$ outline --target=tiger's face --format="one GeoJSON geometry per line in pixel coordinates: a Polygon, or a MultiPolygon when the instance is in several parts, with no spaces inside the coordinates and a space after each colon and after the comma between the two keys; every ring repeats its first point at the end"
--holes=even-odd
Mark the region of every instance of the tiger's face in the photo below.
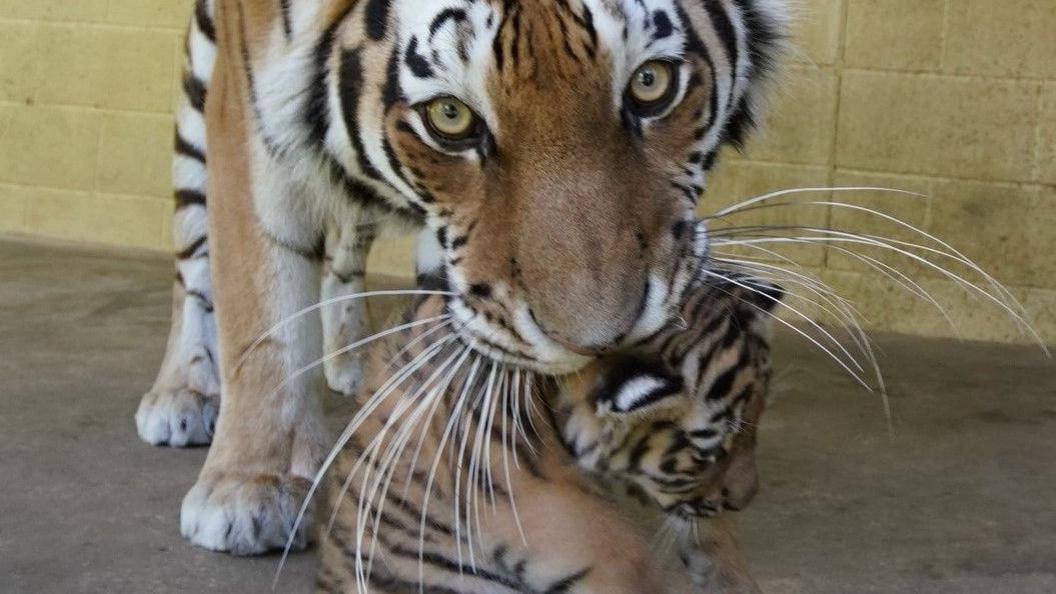
{"type": "Polygon", "coordinates": [[[435,232],[442,254],[438,263],[454,294],[448,303],[460,333],[470,344],[494,357],[553,374],[579,369],[595,357],[659,329],[677,305],[705,250],[706,238],[692,223],[707,171],[722,141],[735,140],[752,116],[752,92],[776,40],[776,28],[759,27],[769,16],[763,2],[675,0],[449,0],[392,3],[388,36],[396,34],[385,81],[384,144],[396,185],[435,232]]]}

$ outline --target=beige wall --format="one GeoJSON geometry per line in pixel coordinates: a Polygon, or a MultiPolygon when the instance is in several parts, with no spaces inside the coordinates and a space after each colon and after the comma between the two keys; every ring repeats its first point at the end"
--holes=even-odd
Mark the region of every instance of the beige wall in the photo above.
{"type": "MultiPolygon", "coordinates": [[[[751,142],[747,157],[727,154],[706,198],[705,210],[770,190],[796,186],[864,184],[905,188],[929,195],[927,201],[862,197],[862,203],[881,207],[950,241],[1006,282],[1032,312],[1049,342],[1056,340],[1056,126],[1056,13],[1050,0],[803,0],[805,11],[797,38],[801,51],[779,91],[767,134],[751,142]]],[[[169,168],[171,112],[178,85],[183,27],[191,0],[0,0],[0,231],[159,249],[171,247],[169,168]]],[[[935,335],[951,335],[941,317],[882,283],[852,260],[816,247],[789,251],[858,303],[873,327],[935,335]]],[[[951,307],[965,337],[1019,341],[994,308],[985,308],[939,276],[912,266],[929,290],[951,307]]],[[[856,216],[804,209],[793,215],[797,222],[840,225],[862,231],[881,231],[856,216]]],[[[406,243],[388,243],[375,268],[406,271],[409,259],[394,256],[406,243]]],[[[792,214],[763,216],[762,222],[790,221],[792,214]]]]}
{"type": "Polygon", "coordinates": [[[181,57],[182,36],[190,2],[186,0],[0,0],[0,229],[70,239],[162,249],[172,245],[168,223],[172,208],[169,166],[172,134],[172,113],[181,57]]]}
{"type": "MultiPolygon", "coordinates": [[[[768,191],[797,186],[865,185],[901,188],[929,195],[926,201],[879,195],[839,195],[841,199],[885,210],[950,242],[1004,282],[1027,307],[1048,342],[1056,342],[1056,40],[1056,5],[1050,0],[806,0],[797,40],[801,50],[777,97],[766,134],[751,141],[746,157],[729,153],[706,195],[706,210],[768,191]]],[[[950,337],[957,333],[931,307],[878,280],[879,275],[843,255],[811,247],[789,252],[859,304],[871,327],[950,337]]],[[[1024,341],[998,309],[979,302],[934,271],[901,262],[946,306],[965,337],[1009,341],[1024,341]]],[[[878,226],[847,211],[803,208],[795,216],[797,223],[824,224],[911,240],[892,225],[878,226]]],[[[752,220],[787,224],[792,214],[775,212],[752,220]]]]}

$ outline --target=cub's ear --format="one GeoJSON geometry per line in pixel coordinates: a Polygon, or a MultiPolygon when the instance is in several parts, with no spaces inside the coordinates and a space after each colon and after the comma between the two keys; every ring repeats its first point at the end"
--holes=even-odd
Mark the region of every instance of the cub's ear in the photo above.
{"type": "Polygon", "coordinates": [[[756,279],[747,279],[743,282],[753,290],[744,289],[744,300],[765,311],[770,312],[774,311],[783,299],[786,294],[785,288],[775,283],[769,281],[756,279]]]}
{"type": "Polygon", "coordinates": [[[593,398],[597,412],[617,415],[644,412],[660,406],[669,398],[677,395],[682,391],[684,386],[682,378],[670,372],[661,362],[635,357],[615,357],[606,362],[607,368],[599,377],[593,392],[593,398]]]}

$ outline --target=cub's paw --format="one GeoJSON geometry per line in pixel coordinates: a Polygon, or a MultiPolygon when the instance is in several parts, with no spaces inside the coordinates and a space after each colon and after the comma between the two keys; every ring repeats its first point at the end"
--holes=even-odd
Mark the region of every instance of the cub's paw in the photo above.
{"type": "MultiPolygon", "coordinates": [[[[255,555],[285,548],[291,534],[299,511],[311,483],[307,478],[290,476],[214,473],[204,474],[184,498],[181,511],[181,533],[194,544],[210,550],[224,552],[242,556],[255,555]]],[[[308,546],[312,515],[309,510],[294,534],[291,550],[303,550],[308,546]]]]}
{"type": "Polygon", "coordinates": [[[153,445],[167,445],[173,447],[182,447],[210,444],[214,434],[219,405],[219,396],[207,396],[201,393],[187,389],[153,391],[144,395],[135,415],[138,434],[143,441],[153,445]]]}
{"type": "Polygon", "coordinates": [[[346,396],[351,396],[357,394],[364,382],[365,365],[361,357],[348,354],[333,358],[325,363],[324,370],[328,385],[331,390],[346,396]]]}

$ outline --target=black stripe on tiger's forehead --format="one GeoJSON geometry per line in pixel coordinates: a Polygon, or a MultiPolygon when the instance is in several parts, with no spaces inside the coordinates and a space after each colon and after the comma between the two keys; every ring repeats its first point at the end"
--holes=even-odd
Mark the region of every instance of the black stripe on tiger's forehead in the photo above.
{"type": "Polygon", "coordinates": [[[389,20],[393,0],[369,0],[365,10],[365,21],[368,37],[374,41],[381,41],[387,36],[389,20]]]}
{"type": "MultiPolygon", "coordinates": [[[[529,2],[519,2],[515,0],[503,0],[502,18],[493,42],[493,51],[497,68],[501,71],[518,69],[523,62],[530,59],[539,64],[548,57],[542,50],[547,47],[569,59],[568,65],[582,65],[594,62],[599,53],[599,38],[592,9],[583,0],[533,0],[529,2]]],[[[557,66],[557,61],[547,60],[550,65],[557,66]]]]}

